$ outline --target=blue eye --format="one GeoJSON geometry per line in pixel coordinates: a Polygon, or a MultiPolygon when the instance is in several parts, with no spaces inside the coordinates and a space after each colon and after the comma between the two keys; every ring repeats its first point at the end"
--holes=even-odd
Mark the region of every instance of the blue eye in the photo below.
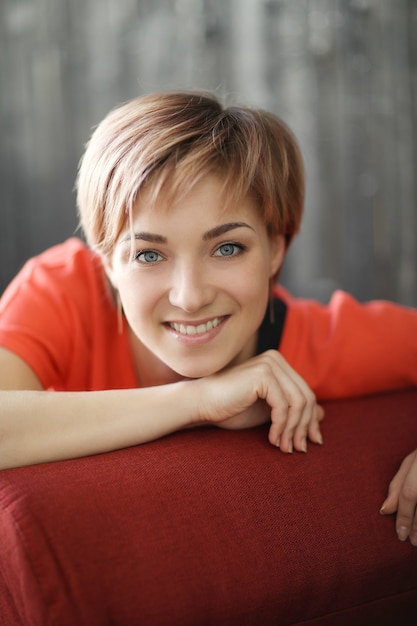
{"type": "Polygon", "coordinates": [[[231,257],[236,256],[240,254],[245,250],[244,246],[236,243],[229,242],[221,245],[215,250],[214,256],[227,257],[231,257]]]}
{"type": "Polygon", "coordinates": [[[135,260],[141,262],[139,263],[148,264],[153,264],[163,260],[163,257],[157,252],[153,250],[145,250],[138,252],[135,256],[135,260]]]}

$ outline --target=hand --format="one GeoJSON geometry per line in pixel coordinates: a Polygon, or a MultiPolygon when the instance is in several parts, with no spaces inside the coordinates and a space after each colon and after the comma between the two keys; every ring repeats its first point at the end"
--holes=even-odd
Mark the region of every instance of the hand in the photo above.
{"type": "Polygon", "coordinates": [[[280,447],[284,452],[292,452],[294,448],[299,451],[307,452],[307,438],[316,443],[323,444],[319,423],[324,418],[324,411],[317,403],[315,396],[307,384],[291,367],[278,351],[270,350],[249,360],[244,363],[200,380],[204,388],[200,398],[200,419],[205,422],[212,423],[227,429],[237,429],[246,428],[272,421],[269,433],[270,444],[280,447]]]}
{"type": "Polygon", "coordinates": [[[398,537],[401,541],[405,541],[409,539],[412,545],[417,546],[417,449],[405,458],[396,474],[389,485],[388,496],[381,508],[380,512],[383,514],[391,514],[397,512],[396,525],[396,530],[398,537]]]}

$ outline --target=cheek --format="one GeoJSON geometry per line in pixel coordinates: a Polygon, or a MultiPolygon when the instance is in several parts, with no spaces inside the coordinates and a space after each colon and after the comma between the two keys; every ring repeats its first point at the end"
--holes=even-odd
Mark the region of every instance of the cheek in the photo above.
{"type": "Polygon", "coordinates": [[[144,315],[153,310],[158,299],[158,284],[154,281],[133,280],[130,278],[119,280],[119,292],[125,313],[128,320],[136,323],[140,322],[144,315]]]}
{"type": "Polygon", "coordinates": [[[259,319],[263,317],[269,298],[269,280],[255,271],[246,273],[243,278],[236,279],[229,283],[227,290],[230,297],[239,304],[245,314],[256,324],[259,319]]]}
{"type": "Polygon", "coordinates": [[[262,293],[265,291],[269,292],[270,274],[270,268],[269,259],[261,257],[257,262],[250,265],[246,268],[246,271],[241,281],[239,281],[243,289],[250,294],[262,293]]]}

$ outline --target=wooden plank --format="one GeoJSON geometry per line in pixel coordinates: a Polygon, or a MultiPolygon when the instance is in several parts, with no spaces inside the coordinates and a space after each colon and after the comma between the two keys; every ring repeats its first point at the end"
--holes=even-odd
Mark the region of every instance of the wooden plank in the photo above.
{"type": "Polygon", "coordinates": [[[283,117],[295,131],[305,156],[307,175],[306,211],[302,232],[291,251],[282,277],[294,293],[326,299],[335,288],[345,288],[361,299],[384,297],[417,306],[417,268],[416,111],[417,3],[409,0],[349,0],[175,0],[120,0],[116,3],[99,0],[33,0],[29,2],[3,0],[0,6],[0,292],[27,257],[71,235],[77,227],[73,189],[77,163],[93,126],[117,103],[149,91],[178,88],[202,88],[216,91],[230,102],[238,101],[268,108],[283,117]]]}

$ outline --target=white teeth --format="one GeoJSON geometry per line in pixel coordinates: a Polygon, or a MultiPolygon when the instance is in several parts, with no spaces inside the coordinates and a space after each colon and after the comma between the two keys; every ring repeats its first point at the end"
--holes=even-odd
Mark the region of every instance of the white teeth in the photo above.
{"type": "Polygon", "coordinates": [[[181,334],[188,335],[195,335],[202,334],[211,330],[219,325],[223,318],[215,318],[211,320],[204,324],[200,324],[196,326],[179,324],[174,322],[168,324],[177,332],[181,334]]]}

